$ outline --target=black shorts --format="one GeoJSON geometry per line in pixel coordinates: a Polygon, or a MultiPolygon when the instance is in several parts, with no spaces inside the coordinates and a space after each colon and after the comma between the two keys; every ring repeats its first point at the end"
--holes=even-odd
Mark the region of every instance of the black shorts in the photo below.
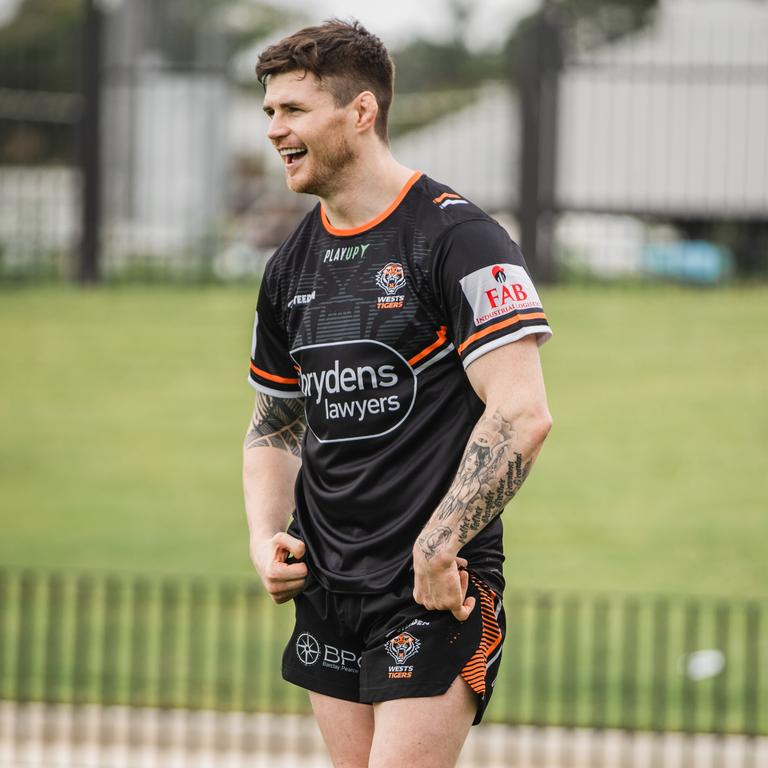
{"type": "Polygon", "coordinates": [[[500,597],[474,572],[470,571],[468,594],[477,598],[475,607],[466,622],[457,621],[449,611],[429,611],[413,601],[411,582],[386,593],[371,595],[351,595],[328,592],[309,574],[305,590],[295,598],[296,626],[283,655],[282,673],[285,680],[312,691],[348,701],[371,703],[403,698],[443,695],[459,674],[479,697],[474,725],[480,722],[491,695],[498,671],[505,632],[505,617],[500,597]]]}

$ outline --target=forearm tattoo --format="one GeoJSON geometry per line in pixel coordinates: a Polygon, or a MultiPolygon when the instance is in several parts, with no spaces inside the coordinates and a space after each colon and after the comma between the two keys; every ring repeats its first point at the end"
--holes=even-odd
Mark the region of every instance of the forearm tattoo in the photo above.
{"type": "Polygon", "coordinates": [[[532,459],[525,461],[522,454],[512,447],[515,435],[514,425],[498,412],[483,417],[474,429],[453,483],[432,517],[442,524],[427,530],[417,539],[425,558],[429,560],[443,548],[456,530],[459,543],[464,544],[502,512],[507,502],[512,499],[524,482],[532,466],[532,459]]]}
{"type": "Polygon", "coordinates": [[[306,428],[303,398],[277,398],[258,392],[249,430],[246,435],[244,445],[246,449],[265,446],[279,448],[301,458],[301,448],[306,428]]]}

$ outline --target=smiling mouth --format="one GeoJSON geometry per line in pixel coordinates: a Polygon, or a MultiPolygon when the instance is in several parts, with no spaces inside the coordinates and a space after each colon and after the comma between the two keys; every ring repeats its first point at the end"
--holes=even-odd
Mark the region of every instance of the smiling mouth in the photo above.
{"type": "Polygon", "coordinates": [[[279,150],[279,153],[287,166],[291,166],[307,154],[307,149],[296,147],[291,147],[289,148],[284,148],[279,150]]]}

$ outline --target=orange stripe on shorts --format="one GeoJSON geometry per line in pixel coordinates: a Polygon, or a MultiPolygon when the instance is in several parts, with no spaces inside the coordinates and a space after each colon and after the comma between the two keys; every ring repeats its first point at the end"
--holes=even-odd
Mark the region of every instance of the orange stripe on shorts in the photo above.
{"type": "Polygon", "coordinates": [[[477,649],[459,674],[476,694],[483,695],[486,689],[485,680],[488,659],[501,642],[502,636],[494,610],[495,596],[493,592],[477,580],[472,578],[480,594],[480,605],[482,624],[481,639],[477,649]]]}

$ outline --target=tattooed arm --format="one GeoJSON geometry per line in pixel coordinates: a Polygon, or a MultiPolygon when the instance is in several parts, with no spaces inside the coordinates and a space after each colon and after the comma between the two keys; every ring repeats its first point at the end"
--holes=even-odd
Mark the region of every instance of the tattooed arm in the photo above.
{"type": "Polygon", "coordinates": [[[523,484],[550,428],[551,423],[535,339],[528,337],[486,353],[467,368],[467,375],[474,389],[485,403],[485,410],[470,436],[454,481],[414,544],[415,600],[429,609],[451,610],[458,619],[465,620],[475,605],[473,598],[466,598],[467,573],[458,569],[467,562],[457,557],[458,551],[501,513],[523,484]]]}
{"type": "Polygon", "coordinates": [[[251,559],[267,591],[276,603],[286,602],[302,590],[307,571],[304,563],[286,564],[289,553],[298,558],[304,555],[304,543],[285,532],[293,510],[293,487],[301,462],[301,449],[305,428],[303,400],[274,397],[258,392],[254,410],[244,443],[243,458],[243,480],[246,512],[249,526],[251,559]]]}

